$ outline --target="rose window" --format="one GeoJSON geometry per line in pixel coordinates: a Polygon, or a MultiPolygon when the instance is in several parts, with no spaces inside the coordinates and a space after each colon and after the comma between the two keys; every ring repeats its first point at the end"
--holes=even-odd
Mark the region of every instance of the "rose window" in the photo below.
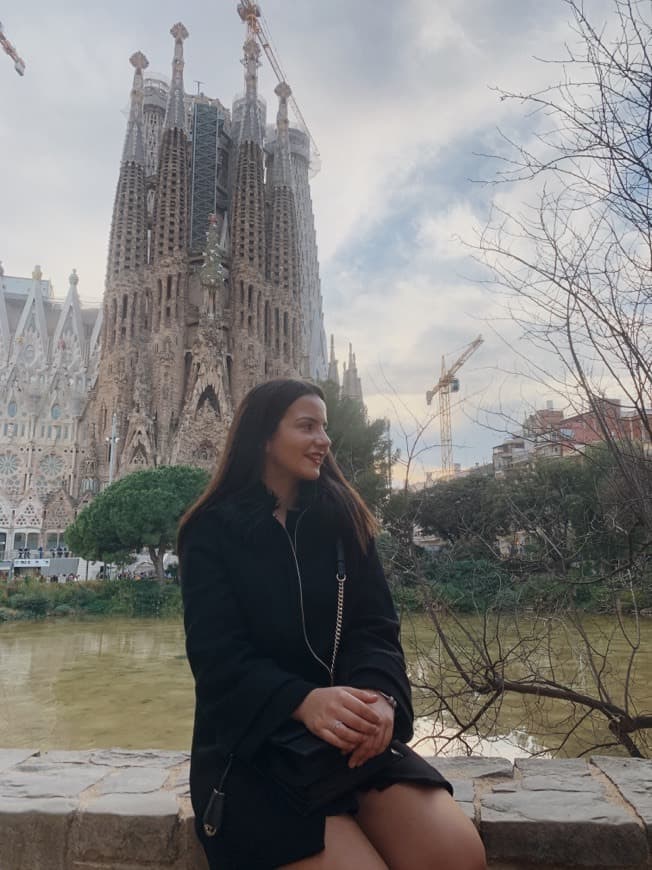
{"type": "Polygon", "coordinates": [[[17,456],[12,454],[0,454],[0,475],[7,476],[17,473],[19,469],[19,460],[17,456]]]}
{"type": "Polygon", "coordinates": [[[62,458],[54,454],[49,454],[40,460],[39,467],[40,471],[47,477],[54,477],[61,474],[64,467],[64,463],[62,458]]]}

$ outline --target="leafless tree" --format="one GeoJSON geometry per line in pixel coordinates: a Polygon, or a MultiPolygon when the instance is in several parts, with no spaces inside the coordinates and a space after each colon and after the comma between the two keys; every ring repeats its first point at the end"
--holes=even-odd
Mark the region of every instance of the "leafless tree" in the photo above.
{"type": "Polygon", "coordinates": [[[652,442],[652,114],[652,6],[645,1],[613,0],[612,14],[604,24],[592,23],[581,1],[565,0],[572,16],[572,40],[562,61],[550,65],[560,81],[537,93],[499,92],[501,99],[520,103],[537,123],[537,133],[530,145],[507,139],[496,180],[497,192],[493,214],[476,247],[479,258],[491,271],[491,282],[504,293],[509,313],[526,340],[529,373],[557,391],[568,406],[592,411],[602,440],[608,445],[630,489],[632,509],[639,511],[641,520],[652,532],[652,505],[649,492],[650,456],[640,445],[652,442]],[[623,399],[624,417],[616,423],[604,399],[607,394],[623,399]],[[502,195],[504,183],[524,199],[520,210],[505,206],[502,195]]]}
{"type": "MultiPolygon", "coordinates": [[[[502,607],[500,589],[492,601],[478,600],[474,615],[461,616],[433,582],[426,562],[414,548],[409,568],[435,632],[433,637],[403,635],[416,656],[412,677],[420,710],[434,721],[434,737],[472,742],[498,729],[540,735],[543,749],[577,756],[597,749],[648,757],[652,749],[652,713],[645,710],[646,682],[641,676],[642,655],[649,626],[639,612],[639,594],[650,580],[652,544],[652,184],[652,4],[635,0],[612,0],[612,13],[605,23],[592,22],[580,0],[565,0],[572,17],[572,33],[563,60],[549,64],[557,83],[536,93],[498,92],[501,99],[520,104],[536,124],[536,135],[525,144],[505,137],[492,216],[474,248],[478,259],[490,270],[490,283],[501,295],[523,339],[529,376],[557,392],[577,412],[591,411],[603,449],[594,455],[608,467],[596,490],[602,524],[627,541],[622,554],[578,579],[575,566],[583,548],[576,525],[564,523],[564,542],[552,539],[542,518],[514,498],[507,506],[512,529],[528,528],[530,539],[539,539],[546,581],[560,584],[557,602],[546,599],[540,609],[531,600],[502,607]],[[588,618],[578,610],[576,590],[581,583],[599,585],[612,615],[606,619],[588,618]],[[621,398],[623,414],[615,413],[607,397],[621,398]]],[[[518,578],[506,570],[505,581],[518,598],[518,578]]],[[[493,529],[487,547],[495,545],[493,529]]]]}

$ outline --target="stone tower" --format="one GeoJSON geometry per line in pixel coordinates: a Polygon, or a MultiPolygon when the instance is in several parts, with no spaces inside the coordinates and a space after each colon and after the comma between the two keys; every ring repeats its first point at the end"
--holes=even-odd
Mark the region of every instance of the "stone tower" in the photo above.
{"type": "Polygon", "coordinates": [[[277,86],[278,109],[275,128],[266,132],[265,106],[257,91],[260,50],[254,33],[249,29],[243,47],[245,95],[235,102],[232,117],[220,102],[202,94],[189,98],[184,89],[184,44],[189,31],[179,22],[170,31],[174,41],[171,83],[144,77],[147,61],[139,51],[130,60],[135,69],[128,123],[114,206],[104,302],[104,323],[98,375],[84,415],[85,433],[92,455],[87,466],[96,468],[100,487],[108,481],[110,467],[115,478],[143,466],[182,463],[213,467],[223,445],[235,406],[253,385],[280,375],[325,377],[327,371],[314,227],[309,189],[309,141],[304,133],[290,126],[288,106],[292,91],[284,81],[277,86]]]}
{"type": "MultiPolygon", "coordinates": [[[[103,320],[98,374],[84,414],[85,436],[95,451],[98,444],[106,448],[98,450],[96,471],[99,481],[106,481],[111,450],[117,448],[109,441],[114,414],[124,440],[133,410],[133,398],[137,380],[145,367],[143,341],[150,303],[150,293],[147,285],[148,239],[145,169],[145,152],[143,136],[143,74],[149,63],[142,52],[136,52],[129,60],[135,68],[129,117],[113,210],[103,308],[103,320]]],[[[150,445],[139,464],[148,464],[153,456],[150,445]]]]}

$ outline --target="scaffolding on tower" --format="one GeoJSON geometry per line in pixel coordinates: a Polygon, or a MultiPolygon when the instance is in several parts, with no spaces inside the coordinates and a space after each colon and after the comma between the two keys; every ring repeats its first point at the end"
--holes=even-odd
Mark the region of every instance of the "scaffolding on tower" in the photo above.
{"type": "Polygon", "coordinates": [[[223,220],[226,214],[228,193],[227,164],[227,141],[223,141],[225,125],[229,114],[218,100],[211,100],[199,95],[193,99],[192,114],[192,157],[190,209],[191,251],[202,253],[205,247],[209,216],[215,213],[223,220]]]}

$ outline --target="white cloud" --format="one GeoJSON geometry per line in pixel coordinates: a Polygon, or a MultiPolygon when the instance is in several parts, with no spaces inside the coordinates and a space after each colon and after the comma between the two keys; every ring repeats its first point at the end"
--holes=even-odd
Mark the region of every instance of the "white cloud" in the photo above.
{"type": "Polygon", "coordinates": [[[445,211],[424,216],[419,223],[417,233],[417,242],[423,249],[424,254],[434,260],[442,261],[452,259],[457,259],[468,256],[469,252],[468,244],[482,228],[484,222],[484,218],[476,214],[468,202],[457,202],[445,211]]]}

